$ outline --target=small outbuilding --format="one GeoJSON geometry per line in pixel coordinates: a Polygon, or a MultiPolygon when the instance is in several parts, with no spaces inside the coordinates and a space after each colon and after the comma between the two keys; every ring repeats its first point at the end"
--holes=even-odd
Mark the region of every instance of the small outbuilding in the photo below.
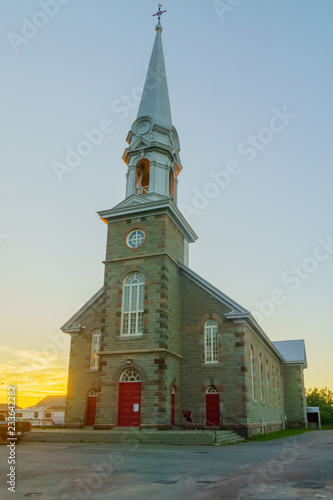
{"type": "Polygon", "coordinates": [[[319,407],[307,407],[307,415],[308,427],[314,429],[321,429],[320,409],[319,407]]]}

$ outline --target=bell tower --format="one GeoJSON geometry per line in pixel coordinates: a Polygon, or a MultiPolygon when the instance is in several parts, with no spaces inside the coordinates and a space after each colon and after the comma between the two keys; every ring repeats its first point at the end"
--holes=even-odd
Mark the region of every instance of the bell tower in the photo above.
{"type": "Polygon", "coordinates": [[[127,137],[128,146],[124,152],[123,159],[128,167],[126,187],[126,197],[139,196],[147,203],[165,198],[171,198],[177,206],[177,192],[178,176],[182,169],[179,153],[180,149],[178,134],[172,123],[171,113],[162,41],[162,27],[159,21],[155,28],[156,34],[138,114],[127,137]]]}
{"type": "MultiPolygon", "coordinates": [[[[141,231],[130,235],[126,233],[121,237],[127,242],[144,235],[147,244],[136,250],[138,254],[147,254],[149,242],[149,252],[158,252],[163,248],[174,260],[188,264],[188,244],[193,242],[198,238],[177,207],[177,199],[178,177],[183,167],[180,158],[180,144],[178,134],[172,123],[172,119],[166,73],[162,41],[162,26],[159,19],[163,13],[159,5],[158,22],[155,28],[155,38],[139,108],[137,116],[127,136],[126,141],[128,145],[123,153],[123,160],[127,166],[125,199],[110,210],[99,212],[100,217],[109,227],[109,237],[107,247],[107,258],[116,258],[121,259],[127,256],[128,250],[128,245],[117,245],[115,241],[116,228],[120,227],[119,223],[126,220],[127,230],[141,231]],[[170,223],[177,231],[177,242],[173,245],[168,237],[165,246],[156,237],[160,237],[170,223]],[[147,237],[153,219],[163,214],[167,217],[162,218],[158,230],[153,229],[156,239],[151,234],[148,241],[147,237]]],[[[117,239],[122,236],[117,233],[117,239]]]]}

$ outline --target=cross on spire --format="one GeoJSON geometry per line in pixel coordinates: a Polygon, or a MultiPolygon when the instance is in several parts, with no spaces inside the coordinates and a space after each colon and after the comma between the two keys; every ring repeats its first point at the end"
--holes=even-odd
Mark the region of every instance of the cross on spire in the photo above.
{"type": "Polygon", "coordinates": [[[162,4],[158,4],[159,9],[157,13],[153,15],[153,17],[156,16],[158,16],[158,23],[160,23],[160,21],[162,14],[166,12],[166,10],[163,11],[161,10],[162,4]]]}

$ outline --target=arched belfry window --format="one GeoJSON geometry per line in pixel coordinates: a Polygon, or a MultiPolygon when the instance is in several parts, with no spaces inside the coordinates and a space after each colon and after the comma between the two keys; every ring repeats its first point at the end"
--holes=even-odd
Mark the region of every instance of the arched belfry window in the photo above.
{"type": "Polygon", "coordinates": [[[100,345],[101,333],[99,329],[95,329],[92,334],[91,345],[90,364],[90,368],[93,369],[98,369],[99,363],[99,357],[97,353],[98,353],[100,349],[100,345]]]}
{"type": "Polygon", "coordinates": [[[143,333],[144,296],[145,281],[143,275],[135,272],[128,275],[124,281],[122,307],[122,328],[121,335],[135,335],[143,333]]]}
{"type": "Polygon", "coordinates": [[[216,320],[208,320],[205,325],[205,362],[208,363],[218,362],[218,326],[216,320]]]}
{"type": "Polygon", "coordinates": [[[176,182],[173,170],[170,167],[169,176],[169,194],[172,199],[175,200],[176,186],[176,182]]]}
{"type": "Polygon", "coordinates": [[[150,164],[149,160],[144,158],[145,159],[142,159],[137,163],[136,170],[135,182],[136,192],[137,195],[147,194],[149,192],[150,176],[150,164]]]}

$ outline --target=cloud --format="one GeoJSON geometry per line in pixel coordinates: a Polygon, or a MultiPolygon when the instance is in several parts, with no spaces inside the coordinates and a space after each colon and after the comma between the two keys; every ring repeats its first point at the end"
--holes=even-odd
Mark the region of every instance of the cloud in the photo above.
{"type": "Polygon", "coordinates": [[[17,404],[21,406],[34,404],[48,394],[63,394],[66,392],[67,380],[67,366],[60,363],[57,354],[46,354],[36,350],[14,350],[7,347],[0,347],[0,402],[7,402],[7,386],[13,385],[17,386],[18,396],[17,404]]]}

